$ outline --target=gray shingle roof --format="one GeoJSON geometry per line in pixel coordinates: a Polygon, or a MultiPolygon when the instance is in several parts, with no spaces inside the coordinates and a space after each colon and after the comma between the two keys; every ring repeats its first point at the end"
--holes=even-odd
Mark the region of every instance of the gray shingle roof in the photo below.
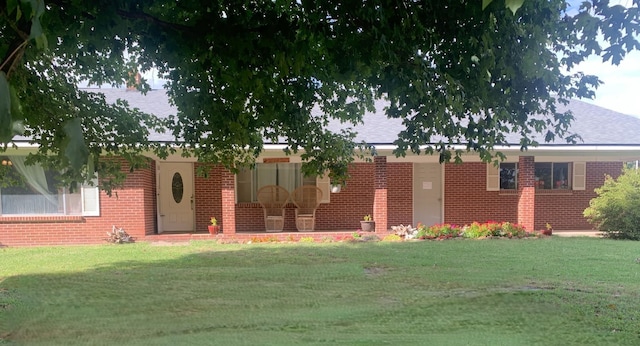
{"type": "MultiPolygon", "coordinates": [[[[579,134],[583,140],[579,145],[640,145],[640,118],[620,113],[578,100],[573,100],[566,106],[559,105],[558,110],[562,112],[568,109],[573,112],[575,118],[569,131],[579,134]]],[[[367,113],[364,118],[364,123],[353,127],[358,133],[355,141],[364,141],[376,144],[392,144],[397,137],[399,132],[403,130],[402,121],[398,119],[388,119],[384,113],[385,101],[377,100],[375,113],[367,113]]],[[[136,91],[128,91],[124,89],[84,89],[88,91],[103,93],[109,102],[114,102],[118,98],[128,101],[131,107],[138,108],[142,111],[161,117],[166,117],[171,114],[176,114],[176,108],[171,106],[164,90],[153,90],[144,95],[136,91]]],[[[152,134],[149,139],[156,141],[173,141],[171,134],[152,134]]],[[[536,135],[536,139],[543,145],[567,145],[565,140],[556,140],[551,143],[544,143],[544,135],[536,135]]],[[[509,142],[517,145],[520,137],[516,134],[509,134],[507,138],[509,142]]],[[[328,128],[334,131],[346,126],[337,122],[332,122],[328,128]]]]}
{"type": "Polygon", "coordinates": [[[571,131],[580,135],[584,141],[582,144],[591,145],[640,145],[640,118],[630,115],[620,113],[582,101],[577,100],[573,100],[566,106],[559,105],[558,110],[563,113],[566,109],[571,110],[575,118],[571,126],[571,131]]]}
{"type": "MultiPolygon", "coordinates": [[[[170,104],[168,96],[164,89],[155,89],[143,94],[135,90],[104,88],[92,88],[90,89],[82,89],[85,91],[103,93],[107,102],[111,103],[115,103],[117,99],[121,99],[127,101],[132,108],[137,108],[146,113],[154,115],[159,118],[166,118],[170,115],[176,115],[177,109],[170,104]]],[[[171,133],[161,133],[151,132],[148,140],[160,142],[171,142],[175,140],[171,133]]]]}

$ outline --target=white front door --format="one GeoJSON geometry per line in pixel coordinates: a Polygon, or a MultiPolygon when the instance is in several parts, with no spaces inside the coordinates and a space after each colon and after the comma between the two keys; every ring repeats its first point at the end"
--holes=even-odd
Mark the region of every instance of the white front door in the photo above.
{"type": "Polygon", "coordinates": [[[442,166],[438,163],[414,163],[413,186],[413,225],[420,223],[429,226],[442,222],[442,166]]]}
{"type": "Polygon", "coordinates": [[[193,167],[193,163],[176,163],[158,162],[158,175],[157,179],[159,222],[159,233],[166,232],[190,232],[194,231],[194,188],[193,167]]]}

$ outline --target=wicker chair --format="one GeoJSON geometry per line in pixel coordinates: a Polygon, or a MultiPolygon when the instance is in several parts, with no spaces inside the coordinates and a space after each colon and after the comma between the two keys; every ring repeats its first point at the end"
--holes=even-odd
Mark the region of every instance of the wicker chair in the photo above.
{"type": "Polygon", "coordinates": [[[285,206],[289,199],[289,193],[285,188],[275,185],[268,185],[258,189],[257,198],[262,207],[263,207],[266,232],[280,232],[283,230],[284,226],[285,206]]]}
{"type": "Polygon", "coordinates": [[[315,213],[320,204],[322,197],[322,190],[316,186],[310,185],[305,185],[298,188],[291,193],[291,198],[296,207],[295,213],[296,225],[298,231],[314,231],[315,225],[315,213]]]}

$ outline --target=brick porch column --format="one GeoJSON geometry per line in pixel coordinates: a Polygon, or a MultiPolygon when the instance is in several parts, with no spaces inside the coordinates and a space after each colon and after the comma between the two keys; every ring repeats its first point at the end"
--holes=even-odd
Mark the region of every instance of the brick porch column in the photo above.
{"type": "Polygon", "coordinates": [[[234,174],[227,169],[223,169],[221,175],[221,190],[222,212],[221,229],[224,234],[235,234],[236,232],[235,200],[235,183],[234,174]]]}
{"type": "Polygon", "coordinates": [[[374,159],[375,168],[374,187],[375,191],[373,209],[373,219],[375,222],[375,232],[385,232],[388,230],[387,195],[387,160],[385,156],[376,156],[374,159]]]}
{"type": "Polygon", "coordinates": [[[535,164],[533,156],[520,156],[518,164],[518,207],[517,222],[521,225],[525,227],[527,231],[534,231],[535,213],[535,164]]]}

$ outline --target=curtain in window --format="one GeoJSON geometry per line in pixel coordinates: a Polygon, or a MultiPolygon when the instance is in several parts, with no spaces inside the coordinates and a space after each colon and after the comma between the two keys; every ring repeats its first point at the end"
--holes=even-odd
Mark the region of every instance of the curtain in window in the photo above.
{"type": "Polygon", "coordinates": [[[9,159],[12,163],[14,168],[25,178],[25,182],[34,190],[39,193],[42,197],[35,196],[36,198],[40,198],[44,197],[48,202],[57,207],[58,202],[57,197],[50,192],[44,169],[39,165],[25,165],[26,156],[8,156],[9,159]]]}
{"type": "Polygon", "coordinates": [[[267,164],[257,164],[255,170],[256,191],[262,187],[269,185],[277,185],[286,189],[290,192],[294,190],[301,185],[301,173],[299,164],[283,163],[271,163],[267,164]]]}
{"type": "Polygon", "coordinates": [[[256,179],[257,184],[256,185],[256,191],[260,189],[261,187],[269,185],[277,185],[278,171],[276,164],[257,164],[255,169],[256,179]]]}
{"type": "Polygon", "coordinates": [[[291,192],[297,188],[300,184],[301,175],[299,165],[295,164],[277,164],[278,178],[278,185],[284,188],[288,191],[291,192]]]}

